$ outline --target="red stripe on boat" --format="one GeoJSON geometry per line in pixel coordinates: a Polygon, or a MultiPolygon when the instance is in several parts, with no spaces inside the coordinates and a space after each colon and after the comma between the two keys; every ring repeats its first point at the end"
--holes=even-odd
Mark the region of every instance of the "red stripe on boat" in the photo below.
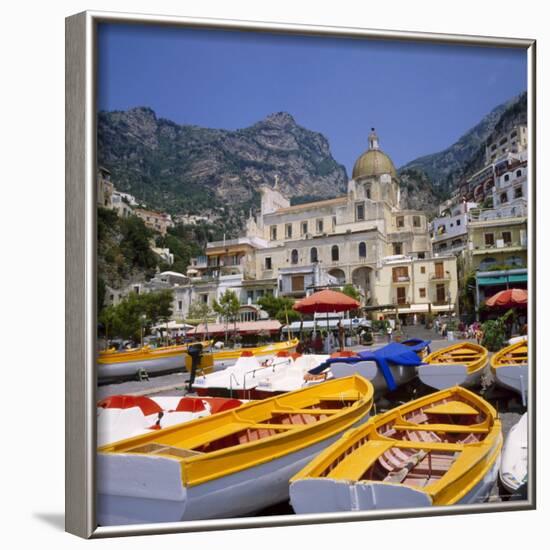
{"type": "Polygon", "coordinates": [[[205,406],[202,399],[198,398],[188,397],[183,397],[179,402],[175,410],[177,412],[199,412],[205,410],[205,406]]]}

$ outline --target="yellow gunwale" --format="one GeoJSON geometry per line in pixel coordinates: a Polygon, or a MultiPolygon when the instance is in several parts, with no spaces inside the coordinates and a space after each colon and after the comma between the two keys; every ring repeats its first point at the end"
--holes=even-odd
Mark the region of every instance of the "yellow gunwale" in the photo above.
{"type": "Polygon", "coordinates": [[[289,341],[279,342],[251,348],[243,348],[235,350],[231,350],[213,351],[214,361],[218,361],[232,359],[238,359],[244,351],[251,352],[254,356],[258,356],[271,353],[275,354],[280,351],[286,351],[290,352],[295,350],[299,341],[298,339],[293,339],[289,341]]]}
{"type": "MultiPolygon", "coordinates": [[[[147,346],[131,350],[120,352],[100,352],[97,360],[99,364],[115,364],[133,361],[146,361],[176,356],[186,352],[189,344],[169,346],[154,348],[147,346]]],[[[211,341],[204,341],[199,343],[208,348],[211,344],[211,341]]]]}
{"type": "MultiPolygon", "coordinates": [[[[368,415],[372,407],[374,391],[372,384],[357,374],[349,377],[327,381],[321,384],[263,400],[248,403],[237,408],[151,433],[141,435],[99,448],[97,452],[112,454],[128,453],[134,449],[151,444],[164,445],[186,451],[190,451],[207,443],[252,428],[267,428],[281,431],[275,435],[205,453],[196,452],[191,456],[181,457],[159,452],[154,455],[180,461],[183,485],[190,487],[220,478],[275,459],[316,444],[328,438],[343,432],[368,415]],[[268,424],[262,421],[282,412],[295,413],[320,401],[341,400],[355,400],[352,405],[338,410],[313,423],[300,425],[268,424]]],[[[312,409],[308,414],[324,414],[323,410],[312,409]]],[[[148,454],[136,452],[137,455],[148,454]]]]}
{"type": "Polygon", "coordinates": [[[510,345],[498,351],[491,357],[490,364],[491,369],[494,375],[496,368],[506,366],[520,366],[527,365],[528,357],[528,344],[527,339],[510,345]]]}
{"type": "Polygon", "coordinates": [[[488,364],[488,350],[482,346],[469,342],[461,342],[433,352],[424,359],[424,363],[439,366],[462,364],[466,366],[468,374],[473,374],[482,369],[488,364]]]}
{"type": "MultiPolygon", "coordinates": [[[[416,489],[429,495],[434,505],[447,505],[456,503],[480,481],[494,464],[499,455],[502,445],[501,423],[497,418],[496,410],[488,403],[475,394],[461,387],[455,387],[434,393],[371,418],[367,423],[358,428],[350,430],[339,440],[320,454],[289,481],[292,482],[307,478],[332,477],[354,483],[371,483],[357,479],[374,464],[383,453],[394,447],[428,451],[460,452],[447,472],[440,478],[427,486],[416,489]],[[414,424],[403,419],[403,415],[427,406],[432,402],[461,396],[485,415],[485,420],[478,424],[464,426],[440,424],[414,424]],[[380,434],[377,429],[391,422],[394,429],[423,430],[439,433],[449,432],[472,433],[486,433],[486,437],[481,441],[470,443],[453,443],[398,440],[380,434]]],[[[380,483],[399,484],[390,482],[376,482],[380,483]]]]}

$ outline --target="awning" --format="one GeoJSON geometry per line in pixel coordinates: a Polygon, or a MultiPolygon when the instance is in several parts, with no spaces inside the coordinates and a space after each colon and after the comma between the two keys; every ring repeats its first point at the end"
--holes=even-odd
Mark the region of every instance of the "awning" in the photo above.
{"type": "Polygon", "coordinates": [[[514,274],[506,276],[507,275],[492,277],[482,277],[477,280],[479,286],[501,285],[505,285],[508,283],[527,282],[528,280],[527,274],[514,274]]]}
{"type": "MultiPolygon", "coordinates": [[[[258,321],[236,322],[236,328],[237,332],[242,335],[253,334],[257,334],[263,331],[275,334],[279,332],[282,326],[280,322],[276,320],[267,320],[263,321],[258,321]]],[[[194,329],[187,332],[187,336],[202,335],[209,334],[210,336],[217,335],[223,335],[226,331],[230,334],[234,332],[235,328],[235,324],[231,322],[226,325],[223,323],[209,323],[207,327],[203,324],[200,324],[194,329]]]]}

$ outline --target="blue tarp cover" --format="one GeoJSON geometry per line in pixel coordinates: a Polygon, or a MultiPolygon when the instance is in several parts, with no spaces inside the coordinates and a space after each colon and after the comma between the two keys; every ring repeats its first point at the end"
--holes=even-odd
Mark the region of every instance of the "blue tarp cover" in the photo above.
{"type": "Polygon", "coordinates": [[[329,368],[331,364],[336,362],[353,364],[362,361],[374,361],[383,374],[390,391],[394,390],[397,386],[389,368],[390,365],[415,366],[422,364],[422,360],[419,357],[416,352],[426,348],[430,351],[429,348],[430,341],[424,341],[420,339],[411,339],[406,341],[409,345],[405,345],[405,343],[391,343],[377,350],[373,351],[367,350],[358,352],[356,356],[348,357],[338,357],[330,358],[316,367],[310,370],[309,373],[314,374],[318,374],[329,368]]]}

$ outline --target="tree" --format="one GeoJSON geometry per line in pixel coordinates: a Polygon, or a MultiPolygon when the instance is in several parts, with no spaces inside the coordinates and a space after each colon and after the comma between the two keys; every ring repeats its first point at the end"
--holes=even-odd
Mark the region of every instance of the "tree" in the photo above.
{"type": "Polygon", "coordinates": [[[118,304],[104,308],[99,317],[99,321],[104,327],[106,335],[110,338],[117,337],[125,339],[131,339],[136,342],[141,340],[141,336],[149,331],[150,327],[160,321],[167,321],[172,315],[172,290],[163,290],[144,294],[131,293],[118,304]]]}
{"type": "Polygon", "coordinates": [[[235,332],[236,334],[236,321],[240,306],[239,300],[235,292],[228,288],[220,298],[219,303],[215,298],[213,302],[213,310],[224,320],[225,326],[225,341],[227,344],[228,334],[228,324],[233,319],[235,332]]]}
{"type": "Polygon", "coordinates": [[[295,302],[293,299],[285,297],[276,297],[272,294],[267,294],[257,299],[257,303],[263,310],[267,312],[270,318],[278,320],[282,324],[287,324],[287,318],[289,323],[300,320],[301,318],[300,314],[293,309],[293,306],[295,302]]]}
{"type": "MultiPolygon", "coordinates": [[[[360,302],[361,302],[361,297],[360,293],[353,284],[347,283],[342,288],[341,292],[347,296],[360,302]]],[[[351,316],[357,317],[361,317],[361,312],[359,308],[349,311],[351,316]]]]}
{"type": "Polygon", "coordinates": [[[197,321],[201,321],[205,324],[206,334],[208,339],[208,321],[211,316],[212,318],[213,312],[208,303],[200,299],[195,299],[190,305],[188,312],[188,320],[197,321]]]}

